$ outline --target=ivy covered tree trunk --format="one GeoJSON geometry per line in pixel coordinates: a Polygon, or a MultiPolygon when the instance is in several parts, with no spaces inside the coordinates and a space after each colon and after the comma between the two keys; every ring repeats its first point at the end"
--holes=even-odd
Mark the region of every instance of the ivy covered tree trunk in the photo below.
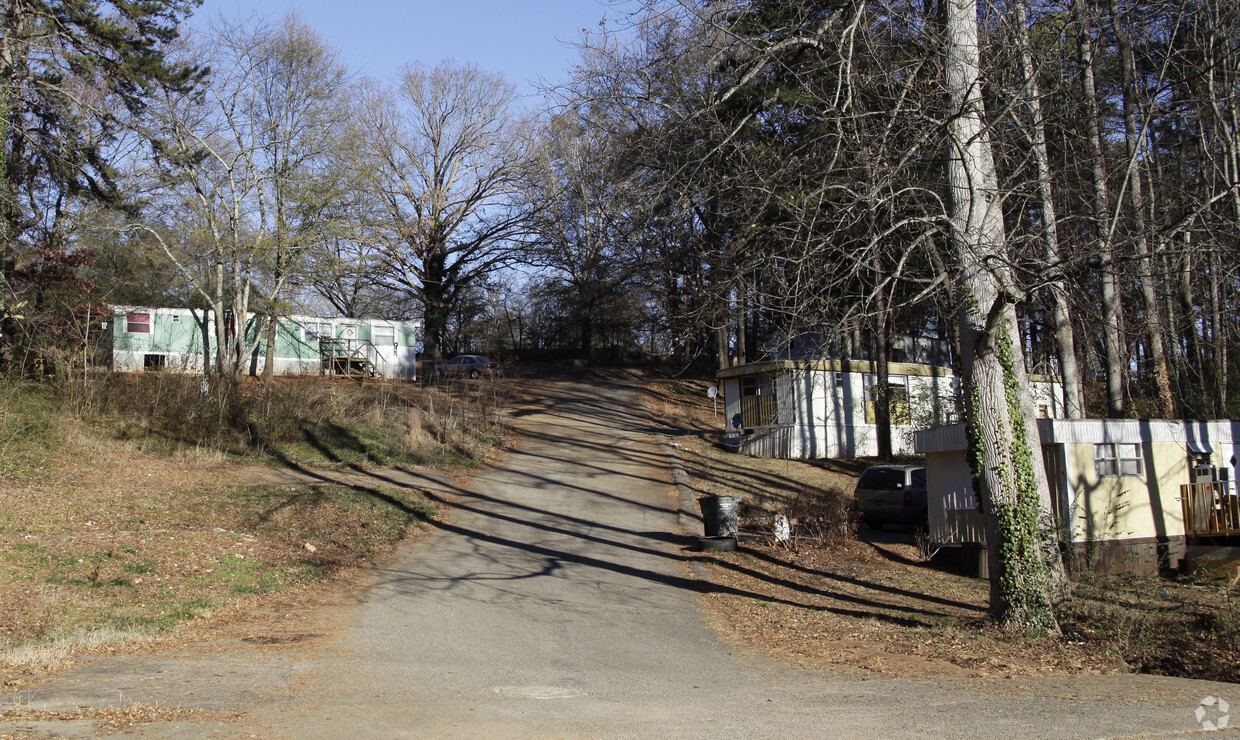
{"type": "Polygon", "coordinates": [[[1004,265],[1006,247],[1002,208],[981,93],[976,0],[947,0],[945,74],[948,99],[948,148],[946,166],[950,200],[951,237],[959,315],[969,459],[985,510],[991,579],[990,605],[993,616],[1004,625],[1030,633],[1059,634],[1053,607],[1064,581],[1049,505],[1049,494],[1028,392],[1013,300],[1014,284],[1004,265]]]}

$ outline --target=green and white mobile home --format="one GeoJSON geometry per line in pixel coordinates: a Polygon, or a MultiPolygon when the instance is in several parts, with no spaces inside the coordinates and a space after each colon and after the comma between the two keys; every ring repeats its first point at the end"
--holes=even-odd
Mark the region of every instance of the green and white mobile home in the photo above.
{"type": "MultiPolygon", "coordinates": [[[[330,374],[362,375],[398,379],[416,378],[417,347],[422,337],[422,322],[408,321],[291,316],[279,319],[274,356],[274,373],[291,375],[330,374]]],[[[113,308],[112,337],[112,368],[117,371],[170,370],[199,373],[213,361],[215,346],[215,316],[213,312],[193,309],[118,306],[113,308]]],[[[265,369],[268,318],[259,314],[248,316],[244,329],[247,339],[260,338],[249,358],[248,371],[257,375],[265,369]]]]}

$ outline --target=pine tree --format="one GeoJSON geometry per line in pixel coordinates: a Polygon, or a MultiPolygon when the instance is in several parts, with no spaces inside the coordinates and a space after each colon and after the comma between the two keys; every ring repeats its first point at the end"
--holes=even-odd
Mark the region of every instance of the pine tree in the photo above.
{"type": "Polygon", "coordinates": [[[12,363],[13,343],[21,333],[22,307],[31,299],[18,271],[30,254],[63,249],[68,217],[82,201],[122,204],[111,157],[128,120],[140,115],[150,94],[160,85],[188,89],[200,81],[206,70],[170,62],[167,55],[180,23],[201,0],[147,0],[143,2],[84,0],[8,0],[0,17],[0,126],[3,136],[0,169],[0,370],[12,363]]]}

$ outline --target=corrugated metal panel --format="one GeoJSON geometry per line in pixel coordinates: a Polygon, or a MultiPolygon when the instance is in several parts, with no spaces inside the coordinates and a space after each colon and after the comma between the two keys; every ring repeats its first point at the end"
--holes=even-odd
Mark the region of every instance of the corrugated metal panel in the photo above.
{"type": "MultiPolygon", "coordinates": [[[[1187,444],[1189,440],[1227,444],[1240,436],[1240,422],[1228,420],[1196,421],[1134,420],[1097,419],[1077,420],[1043,418],[1037,420],[1041,441],[1045,444],[1057,443],[1080,444],[1162,442],[1178,442],[1187,444]]],[[[963,423],[919,431],[914,438],[918,454],[965,450],[966,440],[963,423]]]]}
{"type": "Polygon", "coordinates": [[[928,454],[964,450],[966,446],[965,424],[955,424],[947,426],[933,428],[919,431],[914,434],[914,449],[917,454],[928,454]]]}
{"type": "Polygon", "coordinates": [[[741,439],[739,445],[739,451],[754,456],[787,459],[790,455],[791,427],[773,427],[741,439]]]}
{"type": "Polygon", "coordinates": [[[1059,419],[1038,419],[1039,428],[1043,443],[1094,444],[1113,443],[1170,442],[1186,443],[1190,441],[1226,443],[1232,442],[1238,423],[1230,420],[1197,421],[1193,420],[1134,420],[1100,419],[1075,420],[1059,419]]]}

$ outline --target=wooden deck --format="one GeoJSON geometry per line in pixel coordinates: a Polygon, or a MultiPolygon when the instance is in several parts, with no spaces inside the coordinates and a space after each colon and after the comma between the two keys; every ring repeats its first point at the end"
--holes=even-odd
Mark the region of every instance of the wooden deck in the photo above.
{"type": "Polygon", "coordinates": [[[369,341],[348,339],[321,339],[319,343],[320,360],[321,366],[320,373],[326,375],[341,375],[356,379],[362,379],[375,376],[375,367],[373,358],[377,356],[377,350],[369,341]]]}
{"type": "Polygon", "coordinates": [[[1230,495],[1228,488],[1220,484],[1190,484],[1180,486],[1186,534],[1191,537],[1219,537],[1240,535],[1240,496],[1230,495]]]}

